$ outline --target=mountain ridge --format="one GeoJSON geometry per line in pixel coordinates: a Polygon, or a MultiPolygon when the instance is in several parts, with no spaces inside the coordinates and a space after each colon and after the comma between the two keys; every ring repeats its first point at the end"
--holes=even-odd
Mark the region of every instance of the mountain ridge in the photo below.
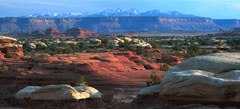
{"type": "Polygon", "coordinates": [[[124,9],[118,9],[114,10],[105,10],[101,12],[95,13],[88,13],[90,12],[84,13],[75,12],[61,13],[55,13],[57,12],[51,13],[41,13],[29,15],[22,16],[19,18],[67,18],[74,17],[72,18],[87,17],[121,17],[138,16],[150,16],[167,17],[200,17],[198,16],[197,16],[189,14],[184,14],[177,11],[173,11],[163,12],[159,10],[155,9],[155,10],[144,11],[140,11],[136,9],[122,10],[124,9]]]}
{"type": "Polygon", "coordinates": [[[55,28],[59,30],[65,30],[74,27],[80,27],[86,29],[91,30],[98,33],[119,32],[126,32],[130,31],[134,32],[141,31],[156,31],[179,30],[202,31],[217,31],[221,29],[222,29],[222,27],[214,23],[213,19],[207,18],[198,18],[200,17],[192,18],[180,18],[158,17],[141,17],[137,16],[139,17],[96,17],[74,18],[0,18],[0,32],[31,32],[37,30],[45,30],[49,28],[55,28]]]}

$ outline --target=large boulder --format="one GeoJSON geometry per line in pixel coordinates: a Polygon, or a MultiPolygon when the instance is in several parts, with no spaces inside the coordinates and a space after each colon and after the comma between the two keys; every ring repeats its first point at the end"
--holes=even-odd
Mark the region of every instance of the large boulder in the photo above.
{"type": "Polygon", "coordinates": [[[195,57],[187,60],[180,64],[175,66],[167,72],[177,72],[187,70],[202,70],[215,73],[216,74],[218,74],[233,70],[236,70],[240,69],[240,53],[217,53],[213,54],[209,54],[209,55],[195,57]]]}
{"type": "Polygon", "coordinates": [[[69,85],[47,85],[49,86],[45,86],[35,91],[30,94],[30,99],[33,100],[73,100],[86,99],[90,97],[89,93],[84,92],[80,92],[80,93],[72,87],[69,85]]]}
{"type": "Polygon", "coordinates": [[[176,100],[190,102],[240,102],[240,53],[216,53],[218,54],[213,54],[202,56],[195,57],[187,60],[182,63],[175,66],[169,70],[158,86],[154,86],[154,88],[149,87],[142,89],[139,93],[140,95],[144,95],[158,92],[161,97],[171,101],[172,100],[176,100]]]}
{"type": "Polygon", "coordinates": [[[30,94],[35,91],[41,88],[40,86],[28,86],[20,90],[16,93],[15,97],[19,99],[23,99],[30,98],[30,94]]]}
{"type": "Polygon", "coordinates": [[[25,99],[27,98],[33,100],[52,100],[56,101],[67,100],[76,100],[92,98],[94,99],[103,97],[102,96],[102,93],[100,92],[96,89],[92,87],[88,86],[77,86],[73,87],[69,85],[49,85],[41,87],[39,86],[28,86],[18,91],[15,95],[16,98],[21,99],[25,99]]]}

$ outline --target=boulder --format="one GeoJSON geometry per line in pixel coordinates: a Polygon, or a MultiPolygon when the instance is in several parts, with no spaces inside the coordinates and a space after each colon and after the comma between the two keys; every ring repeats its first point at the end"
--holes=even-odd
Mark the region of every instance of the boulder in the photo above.
{"type": "Polygon", "coordinates": [[[157,93],[160,91],[159,85],[154,85],[144,88],[138,92],[138,95],[145,95],[157,93]]]}
{"type": "Polygon", "coordinates": [[[0,36],[0,41],[1,45],[3,43],[15,43],[17,40],[14,38],[4,36],[0,36]]]}
{"type": "Polygon", "coordinates": [[[202,70],[210,72],[213,72],[217,74],[227,72],[225,71],[230,71],[235,69],[240,69],[240,53],[214,53],[216,54],[211,54],[203,56],[199,56],[197,57],[191,58],[178,65],[175,66],[167,72],[175,72],[187,70],[202,70]]]}
{"type": "Polygon", "coordinates": [[[85,92],[90,94],[90,98],[101,98],[102,97],[102,93],[100,92],[96,89],[92,87],[88,86],[75,86],[74,88],[79,92],[85,92]]]}
{"type": "Polygon", "coordinates": [[[45,86],[36,91],[31,93],[30,95],[30,99],[33,100],[75,100],[86,99],[90,97],[89,93],[84,92],[80,92],[80,93],[72,87],[69,85],[47,85],[49,86],[45,86]]]}
{"type": "Polygon", "coordinates": [[[89,40],[90,44],[94,45],[98,46],[96,45],[101,45],[102,41],[100,39],[92,38],[90,39],[89,40]]]}
{"type": "Polygon", "coordinates": [[[16,98],[21,99],[30,98],[30,94],[33,92],[34,92],[42,87],[36,86],[28,86],[18,91],[15,95],[16,98]]]}
{"type": "Polygon", "coordinates": [[[159,85],[152,88],[153,86],[142,89],[138,94],[143,95],[154,93],[159,93],[160,97],[164,98],[170,101],[174,101],[179,100],[177,101],[196,102],[208,102],[206,103],[213,102],[234,102],[232,103],[240,102],[240,62],[240,57],[239,53],[217,53],[208,55],[195,57],[187,60],[182,63],[175,66],[170,69],[164,77],[159,85]]]}

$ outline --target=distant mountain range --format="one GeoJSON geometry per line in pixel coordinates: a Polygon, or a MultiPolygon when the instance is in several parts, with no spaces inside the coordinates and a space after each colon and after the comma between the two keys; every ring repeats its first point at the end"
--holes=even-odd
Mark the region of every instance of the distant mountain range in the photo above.
{"type": "Polygon", "coordinates": [[[54,28],[58,30],[63,31],[75,27],[79,27],[85,29],[90,30],[97,33],[124,32],[148,32],[155,31],[153,32],[170,31],[217,31],[228,30],[236,27],[240,27],[240,20],[234,19],[214,19],[186,14],[174,11],[164,13],[158,10],[156,10],[141,12],[135,9],[125,10],[118,9],[116,10],[108,10],[98,13],[91,14],[87,13],[83,14],[79,13],[72,13],[60,14],[56,13],[40,14],[35,14],[26,16],[18,17],[12,17],[0,18],[0,33],[23,32],[32,32],[36,30],[45,30],[49,28],[54,28]]]}
{"type": "Polygon", "coordinates": [[[57,13],[35,14],[23,16],[20,17],[25,18],[30,18],[28,17],[35,18],[69,18],[88,17],[118,17],[141,16],[150,16],[167,17],[198,17],[193,15],[188,14],[184,14],[176,11],[162,12],[159,10],[154,10],[142,12],[136,9],[125,10],[119,9],[115,9],[117,10],[107,10],[97,13],[89,14],[91,13],[78,13],[74,12],[64,13],[63,14],[57,13]]]}

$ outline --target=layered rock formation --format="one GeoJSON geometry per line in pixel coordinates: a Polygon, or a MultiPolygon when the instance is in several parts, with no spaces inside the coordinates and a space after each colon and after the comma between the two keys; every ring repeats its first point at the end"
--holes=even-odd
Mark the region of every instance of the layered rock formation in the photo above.
{"type": "Polygon", "coordinates": [[[23,34],[18,34],[18,36],[24,37],[28,36],[43,37],[73,37],[82,38],[95,37],[99,35],[97,34],[92,31],[76,27],[72,27],[74,28],[67,29],[66,31],[61,31],[57,29],[53,28],[49,28],[45,30],[47,31],[41,30],[37,30],[32,32],[28,34],[28,33],[21,35],[23,34]]]}
{"type": "Polygon", "coordinates": [[[225,27],[219,25],[215,23],[213,19],[208,18],[196,17],[192,18],[192,17],[181,18],[161,17],[84,17],[82,18],[0,18],[0,32],[31,32],[37,30],[45,30],[49,28],[55,28],[59,30],[66,30],[75,27],[79,27],[94,31],[95,32],[101,33],[112,32],[128,32],[151,31],[182,30],[205,31],[215,31],[225,27]]]}
{"type": "MultiPolygon", "coordinates": [[[[94,87],[95,87],[105,94],[114,92],[114,96],[118,96],[125,97],[124,99],[128,99],[126,96],[130,97],[135,96],[137,90],[141,87],[145,86],[150,77],[152,70],[156,70],[156,74],[160,76],[164,73],[159,70],[159,64],[150,63],[140,57],[132,52],[128,52],[118,52],[96,53],[87,53],[65,54],[60,54],[51,56],[47,54],[37,54],[34,56],[25,56],[19,59],[3,59],[0,64],[0,84],[0,93],[1,99],[5,99],[11,97],[11,95],[20,90],[21,94],[18,94],[19,98],[35,99],[37,97],[30,94],[29,93],[39,94],[38,98],[44,92],[50,92],[53,96],[56,90],[50,89],[41,91],[38,93],[38,89],[42,88],[42,86],[54,84],[69,84],[73,87],[83,75],[86,79],[87,83],[94,87]],[[21,91],[25,86],[27,88],[21,91]],[[128,93],[126,95],[121,95],[124,93],[128,93]],[[36,87],[28,87],[30,86],[38,86],[36,87]],[[1,70],[6,69],[3,71],[1,70]]],[[[106,104],[100,100],[85,100],[75,101],[43,100],[31,100],[27,102],[15,101],[11,99],[6,101],[12,105],[20,106],[20,104],[29,108],[29,106],[35,107],[39,109],[47,107],[67,108],[76,109],[83,105],[87,105],[80,108],[88,108],[94,105],[98,109],[106,104]]],[[[84,92],[88,93],[91,98],[100,98],[100,92],[90,87],[85,87],[77,86],[72,88],[78,92],[84,92]]],[[[46,96],[44,94],[43,98],[51,95],[46,96]]],[[[121,97],[116,99],[122,99],[121,97]]]]}
{"type": "Polygon", "coordinates": [[[239,53],[218,53],[216,54],[212,54],[204,56],[200,56],[189,59],[180,64],[177,65],[168,71],[161,82],[161,84],[152,86],[143,89],[138,93],[141,95],[151,94],[155,93],[159,93],[162,98],[169,101],[177,101],[178,103],[182,102],[193,103],[222,103],[226,105],[228,103],[240,103],[239,92],[240,82],[239,78],[240,70],[240,57],[239,53]]]}
{"type": "Polygon", "coordinates": [[[15,43],[17,40],[13,38],[2,36],[0,36],[0,59],[3,59],[3,57],[10,58],[16,58],[23,57],[24,53],[23,55],[23,46],[19,44],[15,44],[15,43]]]}
{"type": "Polygon", "coordinates": [[[1,79],[11,78],[12,82],[16,82],[16,84],[20,87],[31,85],[36,85],[59,84],[75,84],[77,79],[81,76],[85,76],[89,83],[94,86],[117,85],[129,85],[144,86],[146,81],[150,76],[151,74],[149,70],[159,69],[159,64],[150,63],[140,57],[136,55],[131,52],[123,53],[115,53],[78,53],[70,55],[71,54],[60,54],[52,56],[45,54],[37,55],[33,57],[29,56],[26,56],[21,59],[7,59],[2,61],[4,65],[9,66],[9,70],[1,74],[1,79]]]}
{"type": "Polygon", "coordinates": [[[69,36],[81,38],[85,38],[89,36],[96,36],[97,34],[89,30],[84,29],[76,27],[72,28],[71,28],[65,31],[66,36],[69,36]]]}

